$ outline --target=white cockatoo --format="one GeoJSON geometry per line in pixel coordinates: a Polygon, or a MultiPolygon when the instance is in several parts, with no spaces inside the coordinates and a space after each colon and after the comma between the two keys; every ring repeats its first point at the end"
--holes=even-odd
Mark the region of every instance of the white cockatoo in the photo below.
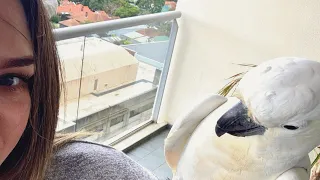
{"type": "Polygon", "coordinates": [[[56,15],[56,13],[58,5],[58,0],[43,0],[43,3],[48,13],[49,18],[50,18],[55,15],[56,15]]]}
{"type": "Polygon", "coordinates": [[[309,180],[310,162],[308,155],[320,142],[320,63],[302,58],[284,57],[267,61],[249,71],[240,82],[238,88],[238,96],[226,98],[218,95],[211,95],[205,98],[188,111],[180,118],[176,120],[165,142],[165,154],[167,162],[173,171],[174,176],[173,180],[309,180]]]}

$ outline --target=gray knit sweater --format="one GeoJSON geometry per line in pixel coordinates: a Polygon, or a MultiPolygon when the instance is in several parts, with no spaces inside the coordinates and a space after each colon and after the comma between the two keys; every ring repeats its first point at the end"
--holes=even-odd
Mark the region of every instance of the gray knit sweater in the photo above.
{"type": "Polygon", "coordinates": [[[46,180],[157,180],[157,178],[147,170],[138,164],[123,153],[116,150],[110,147],[105,146],[87,142],[76,141],[69,144],[64,147],[60,150],[54,155],[52,164],[48,170],[46,174],[46,180]]]}

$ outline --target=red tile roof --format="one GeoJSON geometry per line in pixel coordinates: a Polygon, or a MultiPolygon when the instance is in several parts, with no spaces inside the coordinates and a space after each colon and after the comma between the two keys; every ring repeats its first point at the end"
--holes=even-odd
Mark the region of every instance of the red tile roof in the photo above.
{"type": "Polygon", "coordinates": [[[58,22],[61,24],[68,27],[73,26],[80,25],[80,24],[77,20],[73,19],[69,19],[67,20],[58,22]]]}
{"type": "Polygon", "coordinates": [[[60,5],[59,7],[58,5],[57,11],[58,15],[60,13],[68,13],[72,14],[73,13],[77,13],[84,12],[93,13],[88,6],[84,6],[81,4],[77,4],[73,2],[70,2],[66,0],[64,0],[60,5]]]}
{"type": "Polygon", "coordinates": [[[97,22],[111,20],[112,18],[108,16],[105,12],[103,13],[99,11],[97,11],[95,12],[89,13],[85,12],[73,13],[70,15],[70,18],[74,19],[80,22],[80,23],[93,22],[97,22]]]}
{"type": "Polygon", "coordinates": [[[145,36],[151,37],[160,36],[164,34],[160,32],[153,28],[145,28],[147,29],[143,29],[136,31],[139,33],[145,36]]]}
{"type": "Polygon", "coordinates": [[[97,22],[110,20],[112,19],[106,12],[102,11],[98,11],[94,12],[87,6],[85,6],[81,4],[77,4],[73,2],[71,2],[67,0],[63,0],[60,5],[57,9],[57,13],[68,13],[70,14],[69,18],[77,21],[80,23],[93,22],[97,22]]]}
{"type": "Polygon", "coordinates": [[[167,5],[171,7],[170,11],[171,10],[175,10],[176,8],[176,4],[177,6],[176,2],[172,1],[165,1],[165,5],[167,5]]]}

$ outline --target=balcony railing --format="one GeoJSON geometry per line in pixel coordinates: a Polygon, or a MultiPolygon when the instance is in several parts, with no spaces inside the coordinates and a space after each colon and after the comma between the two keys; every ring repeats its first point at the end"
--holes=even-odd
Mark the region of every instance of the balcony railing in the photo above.
{"type": "MultiPolygon", "coordinates": [[[[116,30],[127,28],[154,23],[163,22],[172,22],[169,40],[162,43],[166,45],[166,55],[163,62],[159,62],[147,57],[141,58],[144,57],[139,54],[135,56],[139,61],[155,68],[155,73],[159,72],[160,79],[157,85],[155,97],[151,115],[150,122],[157,121],[166,83],[168,73],[175,42],[178,29],[177,19],[181,17],[181,12],[177,11],[173,11],[171,12],[161,13],[134,17],[114,20],[102,22],[87,24],[71,27],[55,29],[54,34],[57,41],[61,41],[70,39],[74,38],[85,37],[89,37],[95,34],[100,34],[116,30]]],[[[91,119],[89,117],[85,118],[79,112],[79,103],[73,105],[78,107],[73,109],[78,109],[75,117],[70,118],[73,122],[78,120],[80,121],[75,123],[75,124],[79,123],[78,128],[91,119]]],[[[121,125],[116,123],[121,122],[121,118],[125,118],[129,114],[125,114],[123,117],[113,115],[114,119],[110,122],[108,122],[109,126],[114,125],[113,129],[121,125]]],[[[102,94],[107,92],[101,93],[91,93],[98,97],[102,94]]],[[[130,117],[135,115],[136,111],[130,111],[130,117]]],[[[96,116],[103,120],[98,123],[104,122],[102,117],[98,113],[96,116]]],[[[150,89],[150,91],[146,92],[147,96],[150,96],[150,93],[154,90],[150,89]]],[[[88,126],[93,127],[94,122],[89,122],[88,126]]],[[[117,102],[124,107],[127,105],[122,102],[117,102]]],[[[146,104],[143,108],[150,106],[150,104],[146,104]]],[[[130,50],[131,55],[136,53],[130,50]]],[[[96,81],[94,84],[95,88],[97,87],[96,81]]],[[[131,99],[139,99],[139,97],[135,97],[131,99]]],[[[112,89],[112,91],[117,91],[117,89],[112,89]]],[[[79,90],[79,95],[78,99],[80,99],[80,92],[79,90]]],[[[109,111],[105,113],[111,113],[110,108],[109,111]]],[[[158,51],[155,48],[154,51],[158,51]]],[[[80,77],[82,78],[82,72],[80,77]]],[[[80,88],[81,90],[81,82],[80,84],[80,88]]],[[[125,48],[127,46],[122,46],[125,48]]],[[[101,111],[101,113],[105,112],[101,111]]],[[[101,124],[101,128],[103,127],[101,124]]]]}
{"type": "Polygon", "coordinates": [[[100,22],[88,24],[66,28],[55,29],[54,31],[55,37],[57,41],[83,36],[89,35],[97,33],[102,33],[108,31],[125,28],[157,22],[161,22],[175,20],[181,17],[181,12],[177,11],[173,11],[171,12],[159,13],[155,14],[145,15],[127,18],[114,20],[110,21],[100,22]]]}

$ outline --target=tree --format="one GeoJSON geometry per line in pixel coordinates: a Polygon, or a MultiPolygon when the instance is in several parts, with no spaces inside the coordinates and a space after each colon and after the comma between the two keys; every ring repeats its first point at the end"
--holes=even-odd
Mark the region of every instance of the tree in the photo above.
{"type": "Polygon", "coordinates": [[[73,0],[73,2],[77,3],[81,3],[82,5],[87,6],[92,10],[96,11],[99,10],[103,10],[105,4],[107,0],[73,0]]]}
{"type": "Polygon", "coordinates": [[[164,36],[170,37],[172,25],[172,21],[167,21],[165,22],[157,22],[148,24],[148,28],[152,28],[157,30],[158,33],[159,31],[159,35],[164,36]]]}
{"type": "Polygon", "coordinates": [[[161,22],[156,24],[155,26],[158,30],[160,32],[164,35],[169,37],[171,32],[172,22],[170,21],[166,21],[168,22],[161,22]]]}
{"type": "Polygon", "coordinates": [[[163,7],[165,4],[165,0],[138,0],[137,3],[136,3],[139,8],[142,9],[144,15],[145,14],[155,13],[159,13],[161,12],[163,7]]]}
{"type": "Polygon", "coordinates": [[[119,16],[121,18],[131,17],[139,15],[140,11],[141,10],[137,7],[128,3],[128,4],[125,5],[120,7],[121,8],[116,9],[114,13],[115,16],[119,16]]]}
{"type": "MultiPolygon", "coordinates": [[[[121,17],[122,18],[135,16],[140,14],[140,8],[137,6],[133,5],[128,2],[128,0],[74,0],[74,2],[83,4],[83,5],[87,6],[94,11],[101,10],[103,10],[107,12],[108,14],[121,17]]],[[[157,1],[163,1],[164,3],[164,0],[154,0],[157,1]]],[[[144,0],[147,2],[150,0],[144,0]]],[[[160,10],[159,13],[161,10],[160,8],[160,10]]]]}
{"type": "Polygon", "coordinates": [[[55,23],[59,23],[61,19],[60,16],[56,15],[53,15],[50,19],[51,22],[55,23]]]}
{"type": "Polygon", "coordinates": [[[106,0],[105,4],[104,5],[104,9],[108,14],[113,15],[114,15],[116,10],[121,7],[126,5],[129,3],[125,0],[106,0]]]}
{"type": "Polygon", "coordinates": [[[93,11],[102,10],[104,9],[104,6],[106,2],[106,0],[89,0],[89,3],[88,4],[89,8],[93,10],[93,11]]]}

